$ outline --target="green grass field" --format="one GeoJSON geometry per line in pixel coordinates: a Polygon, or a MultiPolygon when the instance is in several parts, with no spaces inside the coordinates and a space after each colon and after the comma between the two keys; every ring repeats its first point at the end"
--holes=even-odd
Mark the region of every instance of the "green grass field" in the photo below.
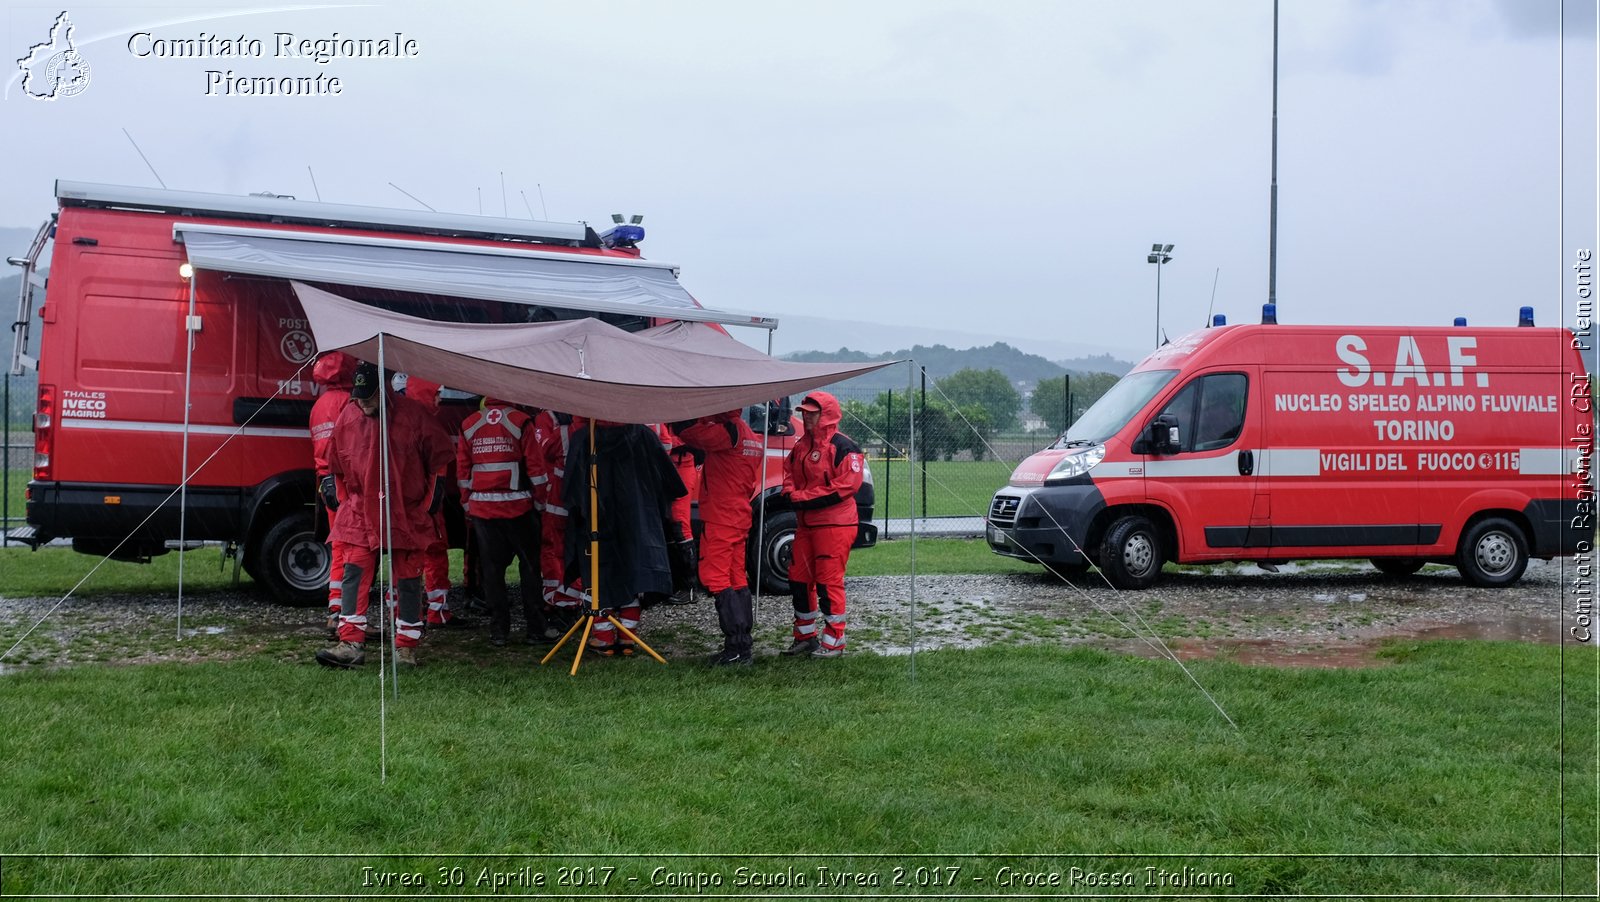
{"type": "Polygon", "coordinates": [[[377,668],[350,673],[321,670],[297,652],[226,664],[84,667],[0,678],[0,759],[7,761],[0,835],[4,894],[364,893],[362,868],[423,874],[433,893],[469,891],[481,868],[543,872],[553,893],[558,869],[578,866],[585,880],[610,871],[607,893],[688,892],[651,883],[655,867],[735,878],[736,868],[867,871],[891,879],[955,879],[957,892],[988,892],[1002,868],[1058,873],[1190,868],[1232,876],[1228,894],[1552,892],[1594,886],[1594,657],[1569,654],[1565,710],[1560,705],[1560,649],[1492,642],[1393,645],[1385,667],[1361,670],[1274,670],[1203,661],[1191,665],[1240,725],[1232,730],[1171,664],[1087,651],[1003,648],[919,655],[914,682],[904,659],[862,655],[833,662],[765,658],[754,671],[727,673],[637,659],[588,662],[577,677],[521,659],[436,665],[402,675],[400,700],[388,702],[381,749],[377,668]],[[27,857],[63,853],[267,853],[271,858],[27,857]],[[458,866],[469,886],[441,886],[458,866]],[[1551,858],[1563,846],[1592,857],[1551,858]]]}
{"type": "MultiPolygon", "coordinates": [[[[984,516],[987,512],[994,492],[1007,483],[1016,462],[987,460],[983,461],[931,461],[927,463],[926,488],[926,516],[984,516]]],[[[877,504],[874,516],[901,518],[924,514],[922,466],[900,459],[886,462],[881,458],[871,460],[877,504]]]]}

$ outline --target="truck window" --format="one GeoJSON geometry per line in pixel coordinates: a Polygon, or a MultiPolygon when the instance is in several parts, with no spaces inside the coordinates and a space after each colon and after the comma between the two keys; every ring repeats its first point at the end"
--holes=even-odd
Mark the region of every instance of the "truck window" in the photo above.
{"type": "Polygon", "coordinates": [[[1206,375],[1190,382],[1157,414],[1172,416],[1178,424],[1181,452],[1208,451],[1225,447],[1235,441],[1241,433],[1244,421],[1247,392],[1247,376],[1236,373],[1206,375]]]}
{"type": "Polygon", "coordinates": [[[1100,444],[1119,432],[1150,400],[1176,376],[1177,370],[1151,370],[1130,374],[1117,382],[1097,401],[1062,435],[1052,447],[1057,448],[1087,444],[1100,444]]]}

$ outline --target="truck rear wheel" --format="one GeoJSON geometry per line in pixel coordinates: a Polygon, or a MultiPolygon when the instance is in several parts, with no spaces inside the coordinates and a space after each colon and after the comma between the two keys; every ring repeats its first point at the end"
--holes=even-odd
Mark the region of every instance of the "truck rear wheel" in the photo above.
{"type": "Polygon", "coordinates": [[[1378,570],[1385,575],[1393,577],[1408,577],[1418,572],[1424,565],[1424,561],[1417,558],[1371,558],[1370,562],[1378,570]]]}
{"type": "Polygon", "coordinates": [[[1121,589],[1145,589],[1155,583],[1166,558],[1158,531],[1146,517],[1138,515],[1128,515],[1114,522],[1107,531],[1102,543],[1099,561],[1100,567],[1114,587],[1121,589]]]}
{"type": "Polygon", "coordinates": [[[1483,587],[1506,587],[1518,581],[1524,572],[1529,560],[1526,542],[1520,529],[1505,518],[1491,517],[1478,522],[1467,530],[1462,537],[1457,554],[1457,566],[1465,580],[1473,585],[1483,587]]]}
{"type": "MultiPolygon", "coordinates": [[[[788,576],[793,557],[793,544],[797,522],[796,514],[786,511],[774,514],[767,519],[764,532],[761,536],[759,553],[761,586],[764,591],[776,595],[788,595],[791,591],[788,576]]],[[[752,540],[757,533],[752,529],[752,540]]]]}
{"type": "Polygon", "coordinates": [[[278,602],[294,606],[309,606],[326,603],[328,590],[330,559],[328,547],[316,537],[313,518],[310,510],[298,510],[272,523],[263,533],[259,544],[247,558],[249,571],[278,602]]]}

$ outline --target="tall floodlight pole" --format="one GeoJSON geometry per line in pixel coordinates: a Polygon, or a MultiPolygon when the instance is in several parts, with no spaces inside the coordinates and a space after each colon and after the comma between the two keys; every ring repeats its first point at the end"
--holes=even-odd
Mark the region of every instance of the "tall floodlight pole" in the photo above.
{"type": "Polygon", "coordinates": [[[1269,290],[1268,303],[1276,304],[1276,241],[1278,186],[1277,181],[1278,129],[1278,0],[1274,0],[1273,13],[1272,113],[1271,120],[1271,167],[1269,243],[1269,290]]]}
{"type": "Polygon", "coordinates": [[[1163,265],[1171,260],[1171,255],[1174,245],[1157,243],[1152,245],[1151,250],[1147,257],[1147,262],[1156,265],[1157,272],[1156,293],[1155,345],[1158,349],[1161,345],[1160,306],[1160,295],[1161,273],[1163,265]]]}

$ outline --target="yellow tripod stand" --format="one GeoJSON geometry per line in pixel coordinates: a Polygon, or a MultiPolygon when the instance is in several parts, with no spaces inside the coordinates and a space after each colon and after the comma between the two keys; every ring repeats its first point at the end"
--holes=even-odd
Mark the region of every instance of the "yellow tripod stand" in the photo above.
{"type": "Polygon", "coordinates": [[[582,632],[569,675],[576,675],[587,647],[588,638],[597,619],[603,619],[611,623],[625,636],[658,662],[666,665],[665,660],[619,621],[610,609],[601,609],[598,604],[599,590],[599,571],[597,474],[596,429],[594,418],[588,420],[588,438],[590,457],[588,472],[588,485],[590,505],[590,557],[589,605],[556,644],[540,661],[541,665],[548,663],[582,626],[582,632]]]}

